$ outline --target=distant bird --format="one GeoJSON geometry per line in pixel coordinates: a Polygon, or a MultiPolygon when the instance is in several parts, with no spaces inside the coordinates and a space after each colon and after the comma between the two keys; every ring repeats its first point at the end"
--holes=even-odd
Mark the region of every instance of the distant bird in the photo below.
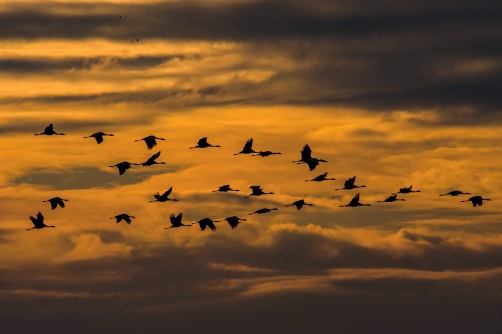
{"type": "Polygon", "coordinates": [[[158,191],[154,196],[157,199],[153,201],[148,201],[151,202],[165,202],[170,200],[173,201],[179,201],[176,199],[171,199],[167,197],[171,194],[173,188],[171,187],[165,192],[161,195],[160,195],[158,191]]]}
{"type": "Polygon", "coordinates": [[[235,154],[233,155],[246,154],[257,153],[252,148],[253,142],[253,138],[250,138],[246,143],[243,148],[241,152],[235,154]]]}
{"type": "Polygon", "coordinates": [[[312,204],[305,203],[304,199],[302,199],[297,201],[296,201],[289,205],[286,205],[286,207],[292,206],[296,206],[297,210],[300,210],[304,205],[311,206],[315,206],[312,204]]]}
{"type": "Polygon", "coordinates": [[[328,173],[329,172],[325,172],[324,174],[319,175],[313,179],[311,180],[305,180],[305,182],[313,181],[318,182],[324,181],[327,180],[337,180],[334,178],[326,178],[326,177],[328,173]]]}
{"type": "Polygon", "coordinates": [[[107,134],[102,132],[98,132],[88,136],[87,136],[83,138],[88,138],[92,137],[96,139],[97,144],[99,144],[103,142],[103,136],[115,136],[112,134],[107,134]]]}
{"type": "Polygon", "coordinates": [[[128,225],[131,223],[131,219],[129,218],[136,218],[135,216],[131,216],[127,214],[123,213],[124,214],[120,214],[109,219],[116,219],[116,223],[120,223],[123,219],[128,225]]]}
{"type": "Polygon", "coordinates": [[[59,197],[55,197],[48,200],[42,201],[45,202],[50,202],[52,210],[54,210],[58,205],[62,208],[66,207],[65,206],[64,201],[68,201],[67,199],[63,199],[59,197]]]}
{"type": "Polygon", "coordinates": [[[439,196],[445,196],[447,195],[456,196],[464,194],[471,194],[469,193],[465,193],[459,190],[454,190],[444,194],[440,194],[439,196]]]}
{"type": "Polygon", "coordinates": [[[405,194],[415,192],[420,192],[420,190],[415,190],[417,191],[412,190],[412,185],[411,185],[408,187],[400,188],[398,192],[399,193],[405,194]]]}
{"type": "Polygon", "coordinates": [[[352,200],[351,200],[349,204],[345,205],[340,205],[340,207],[349,207],[366,206],[372,206],[369,204],[362,204],[359,202],[359,198],[360,194],[358,193],[357,193],[352,200]]]}
{"type": "Polygon", "coordinates": [[[474,196],[466,200],[460,202],[464,202],[471,201],[474,207],[479,206],[477,205],[482,206],[483,204],[483,200],[491,201],[491,199],[483,198],[481,197],[483,196],[474,196]]]}
{"type": "Polygon", "coordinates": [[[272,155],[283,154],[280,152],[265,151],[261,151],[256,154],[252,156],[257,156],[266,157],[272,155]]]}
{"type": "Polygon", "coordinates": [[[122,18],[120,15],[119,18],[122,18]]]}
{"type": "Polygon", "coordinates": [[[44,224],[44,217],[41,212],[38,212],[37,214],[37,218],[35,218],[32,216],[29,217],[29,218],[32,222],[34,226],[35,227],[29,228],[26,231],[33,229],[39,229],[47,227],[51,227],[52,228],[56,226],[49,226],[44,224]]]}
{"type": "Polygon", "coordinates": [[[137,140],[134,141],[136,142],[144,140],[147,146],[147,147],[149,150],[156,146],[157,146],[157,144],[156,139],[161,140],[166,140],[163,138],[161,138],[151,135],[144,138],[137,140]]]}
{"type": "Polygon", "coordinates": [[[192,225],[195,224],[199,224],[201,231],[204,231],[208,226],[213,232],[217,229],[215,225],[214,226],[214,222],[221,222],[219,221],[214,221],[208,218],[205,218],[195,223],[190,224],[192,225]]]}
{"type": "Polygon", "coordinates": [[[264,208],[260,209],[254,212],[255,213],[251,213],[248,215],[258,214],[262,214],[267,213],[273,210],[279,210],[276,208],[269,209],[267,208],[264,208]]]}
{"type": "Polygon", "coordinates": [[[137,39],[137,42],[139,42],[139,39],[137,39]]]}
{"type": "Polygon", "coordinates": [[[272,192],[267,193],[263,192],[263,189],[259,186],[251,186],[248,188],[252,189],[252,194],[248,195],[250,196],[246,196],[243,198],[249,198],[251,196],[259,196],[267,194],[275,194],[272,192]]]}
{"type": "Polygon", "coordinates": [[[351,189],[366,187],[365,185],[361,185],[361,186],[354,185],[356,178],[356,176],[352,176],[354,177],[347,179],[344,183],[344,187],[339,189],[335,189],[335,191],[340,190],[353,190],[351,189]]]}
{"type": "Polygon", "coordinates": [[[190,227],[191,225],[192,224],[188,225],[182,224],[182,213],[179,213],[176,217],[174,212],[170,215],[170,219],[172,226],[170,227],[165,228],[165,229],[176,228],[184,226],[190,227]]]}
{"type": "Polygon", "coordinates": [[[379,202],[388,202],[401,201],[405,201],[405,199],[397,199],[397,194],[393,194],[383,201],[376,201],[379,202]]]}
{"type": "Polygon", "coordinates": [[[228,222],[232,229],[234,229],[239,225],[241,221],[246,221],[246,219],[242,219],[237,217],[238,216],[233,216],[223,219],[226,220],[228,222]]]}
{"type": "Polygon", "coordinates": [[[58,133],[53,130],[53,125],[52,123],[48,125],[43,132],[34,135],[65,135],[64,133],[58,133]]]}
{"type": "Polygon", "coordinates": [[[217,147],[222,147],[219,145],[212,145],[207,142],[207,137],[200,138],[196,146],[192,147],[189,148],[191,149],[196,148],[200,148],[217,147]]]}
{"type": "Polygon", "coordinates": [[[234,191],[238,191],[240,190],[235,190],[230,188],[230,185],[222,185],[224,186],[220,186],[218,190],[213,190],[213,192],[223,192],[234,191]]]}
{"type": "Polygon", "coordinates": [[[160,156],[161,152],[160,150],[159,152],[158,152],[150,157],[147,161],[139,164],[135,164],[135,165],[150,166],[154,165],[155,164],[167,164],[164,162],[156,162],[155,160],[160,156]]]}
{"type": "Polygon", "coordinates": [[[123,175],[127,170],[131,168],[131,165],[139,165],[137,164],[132,164],[126,161],[122,162],[112,166],[108,166],[111,167],[117,167],[119,171],[119,175],[123,175]]]}

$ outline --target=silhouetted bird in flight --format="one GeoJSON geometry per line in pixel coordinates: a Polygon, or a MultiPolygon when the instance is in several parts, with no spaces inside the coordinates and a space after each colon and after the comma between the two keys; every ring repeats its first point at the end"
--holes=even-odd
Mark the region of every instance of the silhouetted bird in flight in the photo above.
{"type": "Polygon", "coordinates": [[[217,229],[215,225],[214,226],[214,222],[221,222],[219,221],[214,221],[208,218],[205,218],[195,223],[190,224],[192,225],[195,224],[199,224],[201,231],[204,231],[208,226],[213,232],[217,229]]]}
{"type": "Polygon", "coordinates": [[[309,170],[311,171],[315,169],[319,164],[319,162],[327,162],[326,160],[314,158],[309,158],[305,163],[309,166],[309,170]]]}
{"type": "Polygon", "coordinates": [[[491,201],[491,199],[483,198],[481,197],[483,196],[474,196],[466,200],[460,202],[466,202],[471,201],[474,207],[479,206],[477,205],[482,206],[483,204],[483,200],[491,201]]]}
{"type": "Polygon", "coordinates": [[[398,192],[399,193],[405,194],[415,192],[420,192],[420,190],[412,190],[412,185],[409,186],[411,187],[408,187],[400,188],[398,192]]]}
{"type": "Polygon", "coordinates": [[[362,204],[359,202],[359,198],[360,194],[358,193],[357,193],[352,200],[351,200],[349,204],[345,205],[340,205],[340,207],[349,207],[366,206],[372,206],[369,204],[362,204]]]}
{"type": "Polygon", "coordinates": [[[259,186],[251,186],[248,188],[252,189],[252,194],[248,195],[250,196],[246,196],[243,198],[249,198],[251,196],[259,196],[267,194],[275,194],[272,192],[267,193],[263,192],[263,189],[259,186]]]}
{"type": "Polygon", "coordinates": [[[164,162],[156,162],[156,159],[160,156],[161,152],[160,150],[159,152],[158,152],[150,157],[147,161],[139,164],[135,164],[135,165],[150,166],[156,164],[167,164],[164,162]]]}
{"type": "Polygon", "coordinates": [[[306,163],[309,167],[310,171],[314,170],[319,163],[320,162],[327,162],[326,160],[322,159],[313,158],[312,155],[312,151],[307,143],[303,148],[301,152],[301,159],[297,161],[292,161],[298,164],[306,163]]]}
{"type": "Polygon", "coordinates": [[[129,218],[136,218],[135,216],[131,216],[127,214],[123,213],[124,214],[120,214],[109,219],[116,219],[116,223],[120,223],[123,219],[128,225],[131,223],[131,219],[129,218]]]}
{"type": "Polygon", "coordinates": [[[139,39],[137,39],[137,42],[139,42],[139,39]]]}
{"type": "Polygon", "coordinates": [[[52,210],[54,210],[58,205],[62,208],[66,207],[65,206],[64,201],[68,201],[67,199],[63,199],[59,197],[55,197],[48,200],[42,201],[45,202],[50,202],[52,210]]]}
{"type": "Polygon", "coordinates": [[[172,191],[172,187],[165,192],[161,195],[160,195],[158,191],[154,196],[157,199],[153,201],[148,201],[151,202],[165,202],[170,200],[173,201],[179,201],[176,199],[172,199],[168,198],[172,191]]]}
{"type": "Polygon", "coordinates": [[[383,201],[376,201],[379,202],[388,202],[401,201],[405,201],[405,199],[397,199],[397,194],[393,194],[383,201]]]}
{"type": "Polygon", "coordinates": [[[456,196],[464,194],[471,194],[469,193],[465,193],[459,190],[454,190],[444,194],[440,194],[439,196],[445,196],[447,195],[456,196]]]}
{"type": "Polygon", "coordinates": [[[92,137],[96,139],[97,144],[99,144],[103,142],[103,136],[115,136],[112,134],[107,134],[102,132],[98,132],[88,136],[87,136],[83,138],[88,138],[92,137]]]}
{"type": "Polygon", "coordinates": [[[313,181],[318,182],[324,181],[327,180],[337,180],[334,178],[326,178],[326,177],[328,173],[329,172],[325,172],[324,174],[319,175],[313,179],[311,180],[305,180],[305,182],[313,181]]]}
{"type": "Polygon", "coordinates": [[[235,154],[233,155],[246,154],[256,153],[252,148],[253,142],[253,138],[250,138],[246,143],[243,148],[241,152],[235,154]]]}
{"type": "MultiPolygon", "coordinates": [[[[132,164],[130,163],[126,161],[122,162],[112,166],[108,166],[111,167],[117,167],[119,171],[119,175],[123,175],[128,169],[130,169],[132,164]]],[[[133,164],[134,165],[139,165],[137,164],[133,164]]]]}
{"type": "Polygon", "coordinates": [[[58,133],[53,130],[53,124],[51,123],[45,128],[43,132],[34,135],[65,135],[64,133],[58,133]]]}
{"type": "Polygon", "coordinates": [[[213,190],[213,192],[223,192],[234,191],[238,191],[240,190],[235,190],[230,188],[230,185],[222,185],[224,186],[220,186],[218,190],[213,190]]]}
{"type": "Polygon", "coordinates": [[[272,155],[283,154],[280,152],[265,151],[261,151],[256,154],[252,156],[257,156],[266,157],[272,155]]]}
{"type": "Polygon", "coordinates": [[[238,216],[232,216],[224,219],[225,220],[226,220],[231,227],[233,229],[234,229],[239,225],[241,221],[246,221],[246,219],[242,219],[237,217],[238,216]]]}
{"type": "Polygon", "coordinates": [[[296,201],[289,205],[286,205],[286,207],[292,206],[296,206],[297,210],[300,210],[304,205],[311,206],[315,206],[312,204],[305,203],[304,199],[302,199],[297,201],[296,201]]]}
{"type": "Polygon", "coordinates": [[[269,209],[267,208],[264,208],[260,209],[254,212],[255,213],[251,213],[248,215],[258,214],[262,214],[267,213],[273,210],[279,210],[276,208],[269,209]]]}
{"type": "Polygon", "coordinates": [[[353,190],[351,189],[366,187],[365,185],[358,186],[354,184],[356,179],[356,176],[353,177],[348,179],[344,182],[344,187],[339,189],[335,189],[335,191],[340,190],[353,190]]]}
{"type": "Polygon", "coordinates": [[[191,224],[189,225],[182,224],[182,213],[179,213],[176,217],[174,212],[170,215],[170,219],[172,226],[166,228],[164,229],[176,228],[184,226],[191,227],[191,224]]]}
{"type": "Polygon", "coordinates": [[[161,140],[166,140],[163,138],[161,138],[151,135],[144,138],[137,140],[134,141],[136,142],[144,140],[146,144],[148,149],[152,149],[153,147],[157,146],[157,144],[156,139],[161,140]]]}
{"type": "Polygon", "coordinates": [[[212,145],[207,142],[207,137],[200,138],[196,146],[192,147],[189,148],[191,149],[196,148],[200,148],[217,147],[222,147],[219,145],[212,145]]]}
{"type": "Polygon", "coordinates": [[[35,227],[29,228],[26,231],[33,229],[39,229],[47,227],[56,227],[54,226],[49,226],[44,224],[44,217],[41,212],[38,212],[37,214],[37,218],[30,216],[29,218],[32,222],[34,226],[35,227]]]}

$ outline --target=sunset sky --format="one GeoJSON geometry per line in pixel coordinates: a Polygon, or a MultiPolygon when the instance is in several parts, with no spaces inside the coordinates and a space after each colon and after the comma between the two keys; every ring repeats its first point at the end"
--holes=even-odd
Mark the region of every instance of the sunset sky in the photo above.
{"type": "Polygon", "coordinates": [[[502,333],[502,271],[502,2],[487,0],[404,1],[320,0],[240,0],[172,1],[94,0],[62,1],[0,0],[0,333],[8,333],[212,333],[502,333]],[[170,213],[182,213],[185,225],[207,218],[218,220],[233,215],[248,219],[234,229],[222,221],[215,233],[195,226],[167,230],[170,213]],[[294,163],[306,143],[312,148],[314,157],[328,160],[313,170],[294,163]],[[134,166],[123,175],[110,166],[123,161],[142,163],[159,150],[162,165],[134,166]],[[455,189],[489,198],[481,207],[473,207],[467,196],[438,196],[455,189]],[[251,137],[256,151],[275,151],[283,154],[263,157],[236,154],[251,137]],[[421,192],[397,196],[407,201],[377,203],[410,184],[421,192]],[[54,228],[26,231],[39,210],[54,228]],[[171,187],[178,202],[148,203],[171,187]],[[150,135],[166,138],[151,150],[137,140],[150,135]],[[275,194],[244,199],[253,184],[275,194]],[[58,196],[69,200],[65,208],[52,210],[46,200],[58,196]],[[34,136],[51,123],[66,136],[34,136]],[[357,192],[370,207],[344,208],[357,192]],[[336,191],[352,175],[363,189],[336,191]],[[202,136],[221,148],[190,149],[202,136]],[[88,135],[99,131],[115,134],[99,145],[88,135]],[[108,219],[123,212],[136,217],[129,225],[108,219]],[[312,205],[299,210],[285,206],[301,198],[312,205]],[[325,172],[336,181],[304,182],[325,172]],[[212,193],[227,183],[240,192],[212,193]],[[263,215],[248,215],[264,207],[280,209],[263,215]]]}

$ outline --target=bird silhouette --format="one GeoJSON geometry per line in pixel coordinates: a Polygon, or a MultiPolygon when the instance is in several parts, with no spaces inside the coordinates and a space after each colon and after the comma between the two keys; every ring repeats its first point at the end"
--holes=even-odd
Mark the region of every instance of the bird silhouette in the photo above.
{"type": "Polygon", "coordinates": [[[220,186],[218,190],[213,190],[213,192],[223,192],[234,191],[238,191],[240,190],[235,190],[230,188],[230,185],[222,185],[224,186],[220,186]]]}
{"type": "Polygon", "coordinates": [[[139,164],[135,164],[133,165],[151,166],[155,164],[167,164],[164,162],[156,162],[156,159],[160,156],[161,152],[160,150],[159,152],[158,152],[150,157],[147,161],[139,164]]]}
{"type": "Polygon", "coordinates": [[[241,221],[246,221],[246,219],[239,218],[236,216],[233,216],[223,219],[226,220],[231,227],[233,229],[234,229],[239,225],[241,221]]]}
{"type": "Polygon", "coordinates": [[[139,39],[137,39],[137,42],[139,42],[139,39]]]}
{"type": "Polygon", "coordinates": [[[165,228],[166,229],[182,227],[182,226],[191,227],[191,224],[189,225],[182,224],[182,213],[179,213],[176,217],[174,212],[170,215],[170,219],[172,226],[165,228]]]}
{"type": "Polygon", "coordinates": [[[255,213],[251,213],[248,215],[258,214],[262,214],[267,213],[273,210],[279,210],[276,208],[269,209],[267,208],[264,208],[260,209],[254,212],[255,213]]]}
{"type": "Polygon", "coordinates": [[[311,153],[312,155],[312,151],[308,144],[305,144],[305,145],[301,151],[301,159],[297,161],[292,161],[295,163],[306,163],[308,159],[310,159],[312,158],[311,153]]]}
{"type": "Polygon", "coordinates": [[[144,140],[146,144],[148,149],[150,150],[157,145],[156,139],[161,140],[166,140],[163,138],[161,138],[151,135],[144,138],[137,140],[134,141],[136,142],[144,140]]]}
{"type": "Polygon", "coordinates": [[[139,165],[137,164],[132,164],[126,161],[119,163],[115,165],[109,166],[110,167],[117,167],[119,171],[119,175],[123,175],[127,170],[131,168],[131,165],[139,165]]]}
{"type": "Polygon", "coordinates": [[[297,201],[296,201],[289,205],[286,205],[286,207],[292,206],[296,206],[297,210],[300,210],[304,205],[311,206],[315,206],[312,204],[305,203],[304,199],[302,199],[297,201]]]}
{"type": "Polygon", "coordinates": [[[172,199],[168,198],[172,191],[172,187],[165,192],[161,195],[160,195],[158,191],[154,196],[157,199],[153,201],[149,201],[150,203],[153,202],[165,202],[170,200],[173,201],[179,201],[176,199],[172,199]]]}
{"type": "Polygon", "coordinates": [[[34,226],[35,227],[29,228],[26,231],[33,229],[39,229],[43,228],[48,227],[54,228],[56,226],[49,226],[44,224],[44,217],[41,212],[38,212],[37,214],[37,218],[30,216],[29,218],[32,222],[34,226]]]}
{"type": "Polygon", "coordinates": [[[327,180],[337,180],[334,178],[326,178],[328,172],[322,173],[324,174],[319,175],[313,179],[309,180],[305,180],[305,182],[313,181],[318,182],[324,181],[327,180]]]}
{"type": "Polygon", "coordinates": [[[471,201],[474,207],[478,206],[482,206],[483,204],[483,200],[491,201],[491,199],[483,198],[481,197],[483,196],[474,196],[466,200],[460,202],[466,202],[471,201]]]}
{"type": "Polygon", "coordinates": [[[34,135],[65,135],[64,133],[58,133],[53,130],[53,125],[52,123],[48,125],[43,132],[34,135]]]}
{"type": "Polygon", "coordinates": [[[246,154],[256,153],[252,148],[253,142],[253,138],[250,138],[246,143],[243,148],[241,152],[235,154],[233,155],[246,154]]]}
{"type": "Polygon", "coordinates": [[[54,210],[58,205],[62,208],[66,207],[65,206],[64,201],[68,201],[67,199],[63,199],[59,197],[55,197],[48,200],[42,201],[45,202],[50,202],[52,210],[54,210]]]}
{"type": "Polygon", "coordinates": [[[200,138],[196,146],[192,147],[190,147],[190,149],[199,148],[218,147],[222,147],[219,145],[212,145],[207,142],[207,137],[200,138]]]}
{"type": "Polygon", "coordinates": [[[131,219],[129,218],[136,218],[135,216],[131,216],[127,214],[123,213],[124,214],[120,214],[109,219],[116,219],[116,223],[120,223],[123,219],[128,225],[131,223],[131,219]]]}
{"type": "Polygon", "coordinates": [[[267,194],[275,194],[272,192],[267,193],[263,192],[263,189],[259,186],[251,186],[248,188],[252,189],[252,194],[248,195],[250,196],[246,196],[243,198],[249,198],[251,196],[259,196],[267,194]]]}
{"type": "MultiPolygon", "coordinates": [[[[314,158],[310,158],[305,162],[309,167],[310,171],[314,170],[319,164],[319,162],[327,162],[326,160],[314,158]]],[[[300,164],[299,162],[298,164],[300,164]]]]}
{"type": "Polygon", "coordinates": [[[261,151],[256,154],[251,156],[257,156],[266,157],[272,155],[283,154],[280,152],[265,151],[261,151]]]}
{"type": "Polygon", "coordinates": [[[405,194],[415,192],[420,192],[420,190],[412,190],[412,185],[411,185],[408,187],[400,188],[398,192],[399,193],[405,194]]]}
{"type": "Polygon", "coordinates": [[[357,193],[350,202],[349,204],[345,205],[340,205],[340,207],[349,207],[366,206],[372,206],[369,204],[361,204],[359,201],[360,194],[358,193],[357,193]]]}
{"type": "Polygon", "coordinates": [[[204,231],[208,226],[213,232],[217,229],[215,225],[214,226],[214,222],[221,222],[219,221],[214,221],[209,218],[205,218],[197,222],[191,224],[191,225],[195,224],[199,224],[201,231],[204,231]]]}
{"type": "Polygon", "coordinates": [[[393,194],[387,198],[383,201],[376,201],[379,202],[388,202],[401,201],[405,201],[405,199],[397,199],[397,194],[393,194]]]}
{"type": "Polygon", "coordinates": [[[444,194],[440,194],[439,196],[444,196],[448,195],[455,196],[466,194],[472,194],[470,193],[465,193],[459,190],[454,190],[444,194]]]}
{"type": "Polygon", "coordinates": [[[98,144],[99,144],[103,142],[103,136],[115,136],[112,134],[108,134],[101,132],[97,132],[93,134],[85,137],[83,138],[89,138],[94,137],[97,143],[98,144]]]}
{"type": "Polygon", "coordinates": [[[347,179],[344,183],[344,187],[339,189],[335,189],[335,191],[342,190],[353,190],[351,189],[366,187],[365,185],[361,185],[361,186],[354,185],[356,178],[356,176],[352,176],[354,177],[347,179]]]}

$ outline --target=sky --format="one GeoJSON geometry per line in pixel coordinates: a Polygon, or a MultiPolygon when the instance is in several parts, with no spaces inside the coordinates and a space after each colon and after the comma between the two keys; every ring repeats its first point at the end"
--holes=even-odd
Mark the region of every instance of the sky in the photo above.
{"type": "Polygon", "coordinates": [[[275,0],[143,1],[124,0],[34,1],[0,0],[0,307],[0,327],[4,333],[158,333],[162,332],[255,333],[500,333],[502,301],[502,157],[502,3],[490,0],[422,1],[275,0]],[[218,220],[234,215],[246,219],[234,230],[225,222],[216,223],[217,231],[201,231],[197,225],[166,230],[171,213],[182,213],[185,225],[207,218],[218,220]],[[134,166],[121,176],[113,165],[123,161],[141,163],[160,150],[159,166],[134,166]],[[325,160],[312,172],[305,164],[295,164],[305,143],[311,147],[314,157],[325,160]],[[481,207],[473,207],[466,196],[438,196],[455,189],[489,198],[481,207]],[[236,155],[252,137],[254,150],[282,152],[268,157],[236,155]],[[421,192],[397,195],[406,201],[378,203],[410,184],[421,192]],[[52,228],[26,231],[38,211],[52,228]],[[171,187],[176,202],[148,202],[171,187]],[[66,208],[52,210],[46,200],[57,196],[67,199],[66,208]],[[140,139],[151,135],[164,138],[150,151],[140,139]],[[364,188],[336,191],[351,176],[364,188]],[[65,136],[34,136],[50,124],[65,136]],[[202,136],[220,148],[191,149],[202,136]],[[98,145],[89,135],[99,131],[115,134],[98,145]],[[109,219],[123,212],[135,217],[130,225],[109,219]],[[274,194],[247,198],[254,184],[274,194]],[[358,192],[365,207],[344,207],[358,192]],[[301,199],[314,205],[298,209],[285,206],[301,199]],[[326,172],[334,181],[304,182],[326,172]],[[240,192],[212,192],[227,183],[240,192]],[[266,214],[248,215],[261,208],[278,208],[266,214]]]}

